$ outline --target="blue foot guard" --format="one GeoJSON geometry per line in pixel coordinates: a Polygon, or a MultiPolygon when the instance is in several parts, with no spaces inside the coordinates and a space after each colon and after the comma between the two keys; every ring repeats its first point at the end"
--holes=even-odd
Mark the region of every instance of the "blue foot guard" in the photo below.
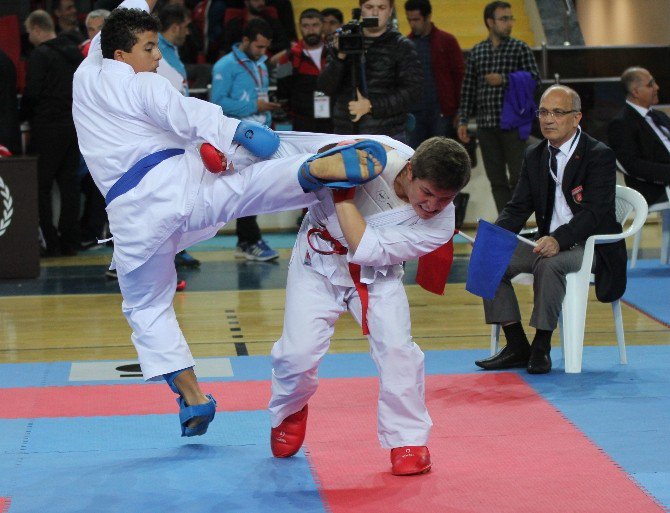
{"type": "Polygon", "coordinates": [[[173,392],[179,395],[176,401],[180,408],[179,415],[182,433],[182,437],[200,436],[206,433],[209,425],[214,419],[217,403],[211,394],[206,395],[210,402],[204,404],[189,406],[185,401],[179,390],[174,383],[175,378],[184,371],[193,368],[189,367],[163,375],[164,378],[173,392]],[[193,419],[200,419],[199,423],[192,427],[187,426],[193,419]]]}
{"type": "Polygon", "coordinates": [[[336,146],[324,152],[314,155],[302,164],[298,172],[298,181],[305,192],[314,191],[324,186],[334,189],[350,188],[367,182],[377,177],[381,173],[375,173],[373,157],[378,161],[383,171],[387,162],[387,157],[385,149],[380,143],[370,140],[364,140],[352,144],[341,146],[336,146]],[[314,160],[332,155],[341,153],[345,168],[347,181],[324,181],[310,174],[309,164],[314,160]],[[362,150],[368,153],[366,159],[368,171],[368,178],[363,178],[361,174],[361,164],[356,150],[362,150]]]}

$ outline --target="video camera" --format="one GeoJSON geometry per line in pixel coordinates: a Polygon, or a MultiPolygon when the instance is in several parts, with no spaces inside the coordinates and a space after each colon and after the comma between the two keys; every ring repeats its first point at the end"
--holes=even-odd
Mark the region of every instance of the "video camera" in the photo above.
{"type": "Polygon", "coordinates": [[[352,9],[352,21],[345,24],[340,28],[339,39],[339,51],[347,55],[361,55],[364,53],[363,34],[363,28],[376,27],[379,25],[379,19],[375,17],[366,17],[361,19],[361,8],[352,9]]]}

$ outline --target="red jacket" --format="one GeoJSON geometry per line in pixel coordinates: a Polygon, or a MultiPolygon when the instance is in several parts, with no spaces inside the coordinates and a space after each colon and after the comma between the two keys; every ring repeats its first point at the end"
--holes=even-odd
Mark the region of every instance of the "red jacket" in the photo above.
{"type": "MultiPolygon", "coordinates": [[[[463,80],[465,67],[462,50],[455,37],[451,34],[436,28],[433,23],[429,34],[431,51],[431,67],[437,88],[437,94],[443,116],[452,116],[456,114],[459,105],[461,88],[463,80]]],[[[412,32],[408,37],[413,40],[417,38],[412,32]]]]}

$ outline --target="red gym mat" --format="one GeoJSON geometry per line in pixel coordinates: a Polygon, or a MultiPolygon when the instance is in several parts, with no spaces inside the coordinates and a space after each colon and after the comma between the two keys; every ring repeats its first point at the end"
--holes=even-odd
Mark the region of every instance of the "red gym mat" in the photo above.
{"type": "MultiPolygon", "coordinates": [[[[390,475],[389,452],[380,448],[376,433],[377,378],[324,379],[310,405],[310,414],[305,448],[327,508],[331,513],[426,513],[430,512],[449,513],[481,512],[486,513],[563,513],[664,512],[659,506],[602,452],[515,373],[476,374],[427,377],[427,399],[434,426],[429,444],[434,470],[422,476],[398,477],[390,475]]],[[[163,383],[128,385],[37,387],[0,389],[0,401],[3,405],[2,418],[22,418],[158,414],[175,412],[174,396],[163,383]]],[[[269,398],[270,384],[266,381],[202,383],[204,391],[215,395],[219,411],[265,410],[269,398]]],[[[9,499],[0,498],[0,512],[9,507],[9,499]]]]}
{"type": "Polygon", "coordinates": [[[311,402],[306,442],[308,456],[321,486],[324,500],[332,513],[470,512],[497,513],[633,512],[637,513],[662,512],[661,508],[600,450],[516,374],[509,373],[433,376],[427,377],[427,402],[434,424],[429,445],[433,463],[433,470],[426,475],[403,477],[391,476],[388,451],[381,449],[376,434],[377,379],[367,378],[322,380],[319,390],[311,402]]]}
{"type": "MultiPolygon", "coordinates": [[[[169,390],[164,382],[148,384],[106,385],[47,387],[25,387],[0,389],[0,402],[3,406],[0,418],[22,418],[98,416],[161,414],[173,413],[178,410],[174,399],[176,395],[169,390]]],[[[205,382],[201,384],[203,392],[213,394],[217,401],[217,411],[238,411],[261,410],[266,408],[270,397],[270,384],[266,381],[250,381],[248,382],[205,382]]]]}

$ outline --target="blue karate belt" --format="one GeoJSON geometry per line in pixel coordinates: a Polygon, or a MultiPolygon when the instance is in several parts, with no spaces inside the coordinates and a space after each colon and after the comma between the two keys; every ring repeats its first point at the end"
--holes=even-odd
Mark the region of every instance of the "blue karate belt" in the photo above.
{"type": "Polygon", "coordinates": [[[137,186],[147,173],[157,165],[163,161],[174,156],[184,154],[184,149],[171,148],[152,153],[141,159],[136,163],[114,183],[105,197],[106,205],[108,205],[116,198],[137,186]]]}

